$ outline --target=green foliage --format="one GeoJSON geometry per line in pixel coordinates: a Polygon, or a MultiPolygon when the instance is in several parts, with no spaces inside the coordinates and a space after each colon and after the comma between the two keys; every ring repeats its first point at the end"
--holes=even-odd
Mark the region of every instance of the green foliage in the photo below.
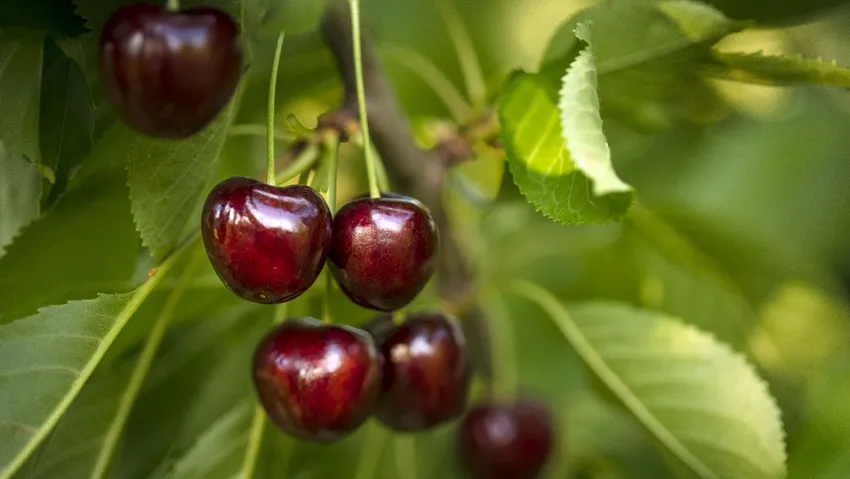
{"type": "Polygon", "coordinates": [[[34,166],[19,156],[10,154],[0,144],[0,169],[3,173],[0,177],[0,259],[5,247],[12,240],[19,230],[36,217],[39,212],[39,197],[41,193],[41,179],[34,166]]]}
{"type": "Polygon", "coordinates": [[[731,477],[776,478],[784,475],[786,456],[780,413],[765,384],[745,360],[708,334],[657,313],[638,310],[626,305],[598,303],[574,307],[569,314],[554,298],[538,287],[522,284],[516,291],[537,303],[555,322],[591,371],[658,442],[666,457],[672,459],[672,467],[686,475],[700,478],[731,477]]]}
{"type": "Polygon", "coordinates": [[[565,224],[597,223],[618,218],[624,214],[630,203],[630,195],[623,193],[610,194],[600,197],[594,197],[591,181],[583,172],[579,171],[559,131],[559,114],[555,99],[543,82],[534,75],[525,73],[517,73],[508,81],[499,105],[499,112],[502,135],[511,172],[517,185],[526,197],[546,216],[565,224]]]}
{"type": "Polygon", "coordinates": [[[41,81],[43,33],[4,28],[0,30],[0,110],[3,114],[0,118],[0,139],[3,143],[7,153],[15,156],[22,155],[32,162],[39,163],[40,157],[38,150],[39,98],[41,81]]]}
{"type": "Polygon", "coordinates": [[[835,61],[827,61],[820,59],[808,59],[801,56],[786,56],[766,55],[762,53],[739,53],[713,52],[713,62],[706,66],[709,74],[724,78],[747,82],[772,85],[799,84],[819,84],[850,88],[850,69],[839,67],[835,61]]]}
{"type": "Polygon", "coordinates": [[[86,31],[83,20],[74,12],[75,6],[72,0],[32,0],[24,2],[12,1],[0,3],[0,28],[9,27],[17,27],[40,30],[52,35],[73,36],[81,34],[86,31]]]}

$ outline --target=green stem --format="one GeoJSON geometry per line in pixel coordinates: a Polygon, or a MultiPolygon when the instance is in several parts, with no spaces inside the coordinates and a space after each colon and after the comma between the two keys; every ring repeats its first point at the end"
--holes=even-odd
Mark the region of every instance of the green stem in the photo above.
{"type": "Polygon", "coordinates": [[[318,157],[318,148],[311,144],[306,146],[286,168],[276,176],[278,185],[289,181],[293,178],[309,171],[318,157]]]}
{"type": "Polygon", "coordinates": [[[370,196],[373,198],[380,198],[380,193],[377,177],[377,171],[374,156],[370,146],[370,141],[363,75],[362,53],[360,23],[360,11],[359,0],[349,0],[351,11],[351,24],[353,35],[353,47],[356,88],[363,146],[369,185],[370,196]]]}
{"type": "Polygon", "coordinates": [[[276,98],[276,87],[283,42],[285,34],[283,31],[278,35],[275,51],[269,85],[268,102],[267,127],[267,183],[273,186],[276,184],[275,171],[274,143],[275,139],[275,131],[274,127],[275,123],[276,98]]]}
{"type": "Polygon", "coordinates": [[[370,479],[376,477],[375,473],[381,457],[387,437],[386,431],[374,423],[370,423],[364,439],[353,479],[370,479]]]}
{"type": "Polygon", "coordinates": [[[333,285],[333,277],[330,271],[326,267],[325,274],[325,285],[323,301],[323,322],[327,324],[332,324],[332,318],[330,305],[331,301],[331,296],[333,285]]]}
{"type": "Polygon", "coordinates": [[[394,440],[394,452],[397,474],[400,479],[417,479],[417,465],[415,449],[415,436],[408,434],[397,434],[394,440]]]}
{"type": "Polygon", "coordinates": [[[328,174],[328,204],[332,213],[334,213],[336,209],[337,183],[339,151],[339,140],[336,134],[328,134],[323,139],[325,150],[325,161],[329,163],[328,174]]]}
{"type": "MultiPolygon", "coordinates": [[[[228,136],[267,136],[267,125],[259,124],[238,124],[232,126],[228,131],[228,136]]],[[[279,127],[274,133],[275,140],[284,141],[289,141],[294,139],[297,135],[293,131],[287,130],[281,130],[279,127]]]]}
{"type": "Polygon", "coordinates": [[[178,0],[167,0],[166,9],[169,11],[179,11],[180,9],[180,1],[178,0]]]}
{"type": "Polygon", "coordinates": [[[103,439],[104,448],[100,451],[94,466],[91,478],[101,478],[106,475],[121,434],[141,388],[174,315],[177,306],[182,296],[189,279],[195,272],[200,264],[201,256],[196,256],[185,268],[178,281],[177,285],[169,295],[152,328],[137,362],[133,370],[127,387],[122,396],[116,413],[103,439]]]}
{"type": "Polygon", "coordinates": [[[516,397],[518,388],[518,372],[514,329],[507,305],[498,295],[491,295],[489,302],[492,306],[490,313],[490,324],[492,328],[492,347],[491,358],[494,369],[493,396],[498,399],[508,401],[516,397]]]}
{"type": "Polygon", "coordinates": [[[450,0],[437,0],[436,5],[445,24],[450,38],[457,55],[465,81],[467,93],[474,107],[481,107],[485,105],[486,99],[486,86],[484,81],[480,63],[470,36],[461,19],[459,14],[454,8],[450,0]]]}

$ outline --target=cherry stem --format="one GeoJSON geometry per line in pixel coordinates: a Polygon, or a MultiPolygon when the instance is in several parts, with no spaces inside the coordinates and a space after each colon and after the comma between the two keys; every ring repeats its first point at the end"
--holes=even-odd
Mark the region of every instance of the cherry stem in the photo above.
{"type": "Polygon", "coordinates": [[[330,271],[326,267],[325,274],[325,285],[323,299],[323,315],[322,319],[324,323],[328,324],[332,324],[331,306],[330,305],[331,301],[331,297],[333,285],[333,277],[330,271]]]}
{"type": "Polygon", "coordinates": [[[492,343],[491,358],[494,371],[493,388],[492,393],[496,399],[511,400],[516,396],[518,387],[518,374],[517,359],[513,325],[508,308],[504,300],[494,294],[490,299],[491,309],[490,319],[492,343]]]}
{"type": "Polygon", "coordinates": [[[325,155],[324,161],[328,163],[328,191],[327,195],[329,208],[333,214],[336,209],[337,183],[339,151],[339,137],[334,133],[328,133],[323,136],[323,143],[325,155]]]}
{"type": "Polygon", "coordinates": [[[267,142],[267,183],[272,186],[276,186],[275,169],[275,153],[274,149],[275,135],[275,117],[276,87],[283,42],[285,36],[285,32],[281,31],[277,39],[275,51],[270,78],[268,100],[267,131],[266,130],[267,142]]]}
{"type": "Polygon", "coordinates": [[[178,0],[167,0],[166,9],[170,11],[179,11],[180,9],[180,1],[178,0]]]}
{"type": "Polygon", "coordinates": [[[368,178],[370,195],[373,199],[381,197],[377,177],[377,172],[374,156],[370,146],[370,141],[363,75],[363,68],[360,23],[360,9],[359,0],[349,0],[351,15],[351,21],[355,74],[355,79],[364,155],[365,159],[368,178]]]}
{"type": "Polygon", "coordinates": [[[318,148],[314,145],[310,144],[305,147],[283,171],[276,175],[277,183],[279,184],[288,182],[293,178],[309,171],[318,157],[318,148]]]}

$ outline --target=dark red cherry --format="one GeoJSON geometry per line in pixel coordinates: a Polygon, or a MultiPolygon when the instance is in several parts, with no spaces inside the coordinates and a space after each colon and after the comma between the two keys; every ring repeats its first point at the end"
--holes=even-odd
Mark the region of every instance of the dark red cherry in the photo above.
{"type": "Polygon", "coordinates": [[[333,225],[333,237],[329,259],[332,271],[341,288],[350,299],[359,305],[381,311],[392,311],[403,307],[411,302],[423,288],[433,273],[438,253],[438,235],[434,221],[426,207],[416,200],[406,197],[358,198],[343,206],[336,214],[333,225]]]}
{"type": "Polygon", "coordinates": [[[381,375],[378,352],[373,339],[366,333],[351,327],[324,324],[313,318],[300,318],[285,322],[272,331],[261,343],[255,354],[253,365],[253,378],[260,401],[270,418],[284,431],[299,438],[324,443],[337,441],[357,429],[371,414],[380,390],[381,375]]]}
{"type": "Polygon", "coordinates": [[[269,304],[289,301],[303,293],[315,282],[326,260],[330,244],[332,218],[326,202],[315,190],[306,186],[275,187],[249,178],[235,177],[222,181],[210,192],[202,211],[201,231],[208,256],[217,275],[230,290],[246,300],[269,304]]]}
{"type": "Polygon", "coordinates": [[[481,404],[471,409],[464,418],[459,427],[459,441],[461,458],[473,478],[478,479],[532,479],[538,476],[544,466],[552,448],[553,436],[551,417],[546,407],[538,402],[526,400],[511,404],[481,404]]]}
{"type": "Polygon", "coordinates": [[[436,313],[410,315],[404,323],[389,331],[377,331],[376,336],[383,359],[383,375],[381,396],[376,411],[376,417],[388,427],[401,431],[417,431],[427,429],[457,418],[465,410],[470,384],[470,368],[465,347],[465,341],[461,328],[455,319],[436,313]]]}
{"type": "Polygon", "coordinates": [[[100,41],[100,72],[102,85],[111,104],[120,118],[129,125],[144,134],[155,137],[172,138],[187,137],[199,131],[213,119],[227,103],[236,89],[242,70],[242,50],[236,25],[226,13],[213,8],[197,7],[178,12],[164,10],[159,6],[137,3],[119,8],[109,19],[102,30],[100,41]]]}

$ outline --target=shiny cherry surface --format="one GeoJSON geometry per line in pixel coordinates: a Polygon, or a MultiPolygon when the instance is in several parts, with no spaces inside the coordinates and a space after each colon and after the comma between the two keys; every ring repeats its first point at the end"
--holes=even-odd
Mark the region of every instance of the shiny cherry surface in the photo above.
{"type": "Polygon", "coordinates": [[[287,321],[272,331],[259,346],[255,354],[253,366],[253,378],[260,401],[270,418],[284,431],[298,438],[324,443],[338,441],[359,427],[371,414],[380,390],[381,375],[378,352],[373,340],[367,333],[347,326],[326,325],[313,318],[300,318],[287,321]]]}
{"type": "Polygon", "coordinates": [[[331,236],[331,214],[323,198],[312,188],[305,186],[276,187],[247,178],[236,177],[223,180],[211,191],[202,210],[201,229],[204,244],[211,263],[218,276],[229,289],[246,300],[268,304],[279,303],[291,300],[303,293],[316,281],[327,258],[331,236]]]}
{"type": "Polygon", "coordinates": [[[100,39],[100,71],[102,86],[117,115],[128,125],[149,136],[167,138],[181,138],[190,136],[203,128],[223,109],[235,91],[242,71],[242,50],[237,27],[227,14],[214,8],[199,7],[177,12],[165,10],[155,5],[137,3],[121,7],[112,15],[103,28],[100,39]]]}
{"type": "Polygon", "coordinates": [[[459,442],[461,458],[471,476],[476,479],[532,479],[538,477],[547,460],[552,448],[553,434],[551,417],[546,407],[538,402],[527,400],[523,400],[512,404],[481,404],[471,409],[464,418],[459,427],[459,442]]]}
{"type": "Polygon", "coordinates": [[[410,303],[420,292],[433,274],[438,254],[438,236],[435,223],[428,210],[422,203],[407,197],[388,196],[380,198],[360,198],[347,203],[336,214],[333,225],[333,237],[329,259],[332,271],[343,292],[353,301],[361,306],[381,311],[394,311],[410,303]]]}
{"type": "Polygon", "coordinates": [[[391,330],[378,330],[374,333],[383,358],[383,375],[381,396],[375,416],[390,428],[401,431],[415,431],[424,430],[455,419],[464,411],[469,391],[471,377],[464,336],[456,319],[437,313],[421,313],[407,317],[405,322],[391,330]]]}

